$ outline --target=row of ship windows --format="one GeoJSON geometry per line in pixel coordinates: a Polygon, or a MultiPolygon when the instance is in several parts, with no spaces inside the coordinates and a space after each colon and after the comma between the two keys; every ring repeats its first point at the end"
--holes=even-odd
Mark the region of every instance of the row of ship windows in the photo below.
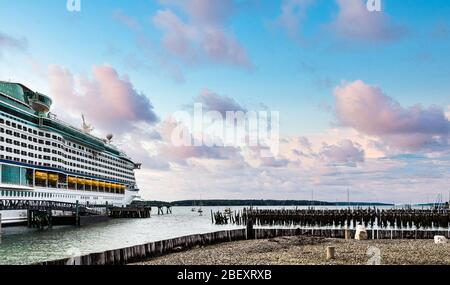
{"type": "MultiPolygon", "coordinates": [[[[0,128],[0,133],[6,133],[6,134],[27,140],[27,139],[31,142],[42,144],[49,146],[57,147],[63,149],[68,152],[94,160],[96,156],[90,156],[68,148],[64,148],[62,144],[58,144],[54,142],[39,140],[30,136],[24,135],[25,134],[20,135],[17,131],[13,133],[11,130],[5,130],[4,128],[0,128]]],[[[93,162],[86,160],[74,157],[78,161],[89,163],[95,166],[101,166],[105,168],[123,173],[132,174],[132,172],[130,171],[112,167],[105,164],[103,166],[99,163],[93,162]]],[[[21,145],[26,148],[26,143],[21,143],[18,141],[14,141],[14,144],[18,146],[21,145]]],[[[113,165],[119,167],[125,167],[125,164],[121,165],[114,163],[110,163],[113,165]]],[[[97,160],[104,163],[108,163],[108,161],[103,159],[99,159],[97,160]]],[[[29,149],[38,149],[34,145],[30,145],[29,149]]],[[[7,139],[6,142],[8,143],[12,143],[12,139],[7,139]]],[[[61,152],[57,153],[66,157],[66,155],[61,152]]],[[[3,142],[4,138],[0,136],[0,141],[3,142]]],[[[71,159],[70,155],[68,159],[71,159]]]]}
{"type": "MultiPolygon", "coordinates": [[[[88,155],[89,154],[77,152],[77,155],[88,157],[91,159],[97,155],[95,151],[80,145],[78,145],[72,142],[66,142],[62,137],[54,135],[40,131],[35,130],[29,127],[23,126],[20,124],[16,123],[0,118],[0,124],[4,124],[13,128],[35,135],[42,137],[51,138],[58,141],[67,143],[67,145],[83,151],[85,151],[93,155],[93,157],[88,155]]],[[[118,167],[126,167],[127,163],[117,158],[99,153],[98,156],[107,158],[109,161],[104,160],[100,159],[100,161],[114,165],[118,167]]],[[[44,143],[43,140],[37,140],[36,138],[32,138],[34,142],[44,143]]],[[[63,145],[54,143],[51,145],[63,148],[63,145]]],[[[14,134],[16,137],[16,132],[18,136],[19,135],[16,131],[14,134]]],[[[65,151],[71,151],[66,148],[65,151]]],[[[5,114],[4,114],[4,116],[11,117],[5,114]]],[[[5,130],[11,132],[10,134],[13,133],[9,130],[5,130]]],[[[48,145],[49,142],[44,142],[48,145]]],[[[2,133],[4,130],[0,129],[2,133]]]]}
{"type": "MultiPolygon", "coordinates": [[[[26,164],[39,166],[50,167],[63,170],[70,171],[70,172],[79,174],[88,175],[92,176],[94,174],[91,172],[81,171],[74,169],[67,168],[63,168],[58,165],[49,163],[44,163],[31,160],[22,159],[15,157],[7,156],[0,154],[0,159],[18,162],[26,164]]],[[[114,178],[119,181],[125,183],[129,183],[131,179],[134,183],[134,178],[130,179],[122,179],[117,177],[117,175],[114,175],[114,178]]],[[[102,175],[94,175],[97,177],[106,179],[110,179],[111,177],[106,176],[102,175]]],[[[2,150],[3,146],[0,146],[0,151],[2,150]]]]}
{"type": "MultiPolygon", "coordinates": [[[[34,158],[61,163],[73,167],[77,167],[83,169],[89,170],[90,171],[94,171],[126,179],[132,179],[135,177],[130,175],[125,175],[122,171],[118,172],[113,172],[105,170],[100,168],[96,168],[63,160],[63,159],[47,155],[40,155],[22,150],[16,149],[9,147],[5,147],[2,145],[0,145],[0,151],[4,151],[15,154],[29,157],[34,158]]],[[[40,147],[38,151],[42,151],[45,153],[52,153],[56,155],[61,155],[61,152],[58,152],[55,150],[50,151],[50,149],[44,148],[43,151],[40,147]]],[[[18,141],[14,141],[14,145],[25,147],[27,147],[22,144],[21,146],[18,141]]],[[[70,170],[67,168],[59,165],[57,168],[66,170],[70,170]]],[[[0,136],[0,142],[3,142],[3,138],[0,136]]],[[[33,149],[32,144],[28,148],[33,149]]],[[[7,138],[6,142],[11,144],[7,138]]],[[[70,155],[68,158],[71,159],[70,155]]],[[[85,162],[81,161],[83,163],[85,162]]]]}
{"type": "MultiPolygon", "coordinates": [[[[107,169],[116,171],[120,173],[124,173],[129,175],[133,175],[133,172],[125,169],[115,168],[110,166],[106,164],[103,165],[100,163],[93,162],[75,157],[72,157],[74,159],[83,163],[89,163],[93,165],[99,167],[103,167],[107,169]]],[[[36,138],[28,137],[28,140],[31,142],[42,144],[55,147],[64,148],[61,144],[53,143],[49,141],[37,140],[36,138]]],[[[22,134],[21,137],[19,133],[15,132],[14,133],[10,130],[6,130],[6,135],[13,135],[16,137],[21,138],[26,140],[27,136],[22,134]]],[[[26,143],[20,142],[15,140],[13,141],[10,139],[6,139],[6,142],[18,146],[27,147],[26,143]]],[[[32,144],[29,144],[28,148],[37,150],[42,151],[42,147],[37,147],[32,144]]],[[[65,150],[73,154],[82,155],[81,153],[72,150],[65,147],[65,150]]],[[[53,149],[52,153],[60,155],[67,157],[61,151],[57,152],[53,149]]],[[[112,164],[118,167],[125,167],[125,165],[121,165],[114,163],[112,164]]],[[[99,159],[100,162],[108,163],[108,160],[99,159]]],[[[0,133],[5,133],[4,128],[0,128],[0,133]]],[[[49,148],[44,148],[44,152],[50,152],[49,148]]],[[[0,142],[4,141],[4,137],[0,137],[0,142]]],[[[90,156],[85,156],[91,159],[94,159],[94,157],[90,156]]],[[[71,155],[67,158],[72,159],[71,155]]]]}
{"type": "MultiPolygon", "coordinates": [[[[3,190],[0,192],[2,197],[23,197],[50,198],[76,199],[77,197],[76,195],[62,194],[45,193],[37,192],[14,191],[9,191],[3,190]]],[[[98,200],[99,197],[95,196],[80,196],[80,199],[86,200],[90,200],[91,198],[94,200],[98,200]]],[[[120,200],[123,198],[117,197],[108,197],[105,199],[112,200],[120,200]]]]}

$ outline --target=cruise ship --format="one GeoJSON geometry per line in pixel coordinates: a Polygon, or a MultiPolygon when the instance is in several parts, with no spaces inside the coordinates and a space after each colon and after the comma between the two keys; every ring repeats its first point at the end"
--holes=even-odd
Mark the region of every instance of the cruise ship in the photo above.
{"type": "MultiPolygon", "coordinates": [[[[58,119],[50,110],[52,103],[51,98],[43,94],[33,91],[22,84],[0,81],[0,200],[42,200],[97,205],[107,205],[124,206],[129,204],[134,200],[140,200],[139,193],[134,174],[135,170],[140,168],[140,164],[136,163],[121,150],[114,146],[111,142],[111,135],[104,139],[91,135],[92,128],[84,122],[81,128],[74,127],[58,119]]],[[[19,223],[26,220],[27,215],[26,211],[0,211],[3,224],[14,223],[19,223]]]]}

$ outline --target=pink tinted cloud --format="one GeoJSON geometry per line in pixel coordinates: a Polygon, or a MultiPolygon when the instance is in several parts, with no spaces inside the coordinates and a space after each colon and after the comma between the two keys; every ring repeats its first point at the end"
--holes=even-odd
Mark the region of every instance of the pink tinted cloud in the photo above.
{"type": "Polygon", "coordinates": [[[446,145],[450,130],[450,122],[446,117],[444,111],[440,108],[434,106],[426,109],[419,105],[417,105],[407,108],[402,107],[398,102],[384,94],[380,88],[368,85],[359,80],[351,83],[345,83],[335,89],[334,94],[336,101],[336,115],[339,123],[345,126],[351,127],[362,133],[380,137],[386,144],[396,147],[408,149],[417,149],[429,146],[446,145]]]}
{"type": "Polygon", "coordinates": [[[361,41],[376,42],[388,42],[397,40],[405,36],[407,32],[404,27],[393,24],[390,19],[384,11],[378,12],[371,12],[367,9],[366,0],[336,0],[339,7],[339,11],[335,20],[331,25],[331,28],[336,32],[339,37],[361,41]]]}
{"type": "Polygon", "coordinates": [[[240,159],[239,149],[234,147],[212,146],[207,146],[203,144],[199,146],[189,145],[176,145],[173,141],[173,136],[188,136],[190,145],[193,143],[192,139],[193,135],[183,123],[175,121],[173,118],[168,118],[159,125],[159,130],[162,140],[158,147],[158,155],[160,159],[170,162],[173,162],[181,165],[185,165],[188,159],[195,158],[212,159],[219,160],[240,159]]]}
{"type": "Polygon", "coordinates": [[[321,158],[328,162],[333,163],[341,164],[354,165],[360,162],[364,162],[365,158],[365,152],[360,145],[350,140],[341,140],[338,144],[334,145],[324,145],[321,150],[319,154],[321,158]]]}
{"type": "Polygon", "coordinates": [[[237,40],[232,32],[227,29],[227,25],[234,10],[234,2],[231,0],[200,0],[178,1],[159,1],[163,4],[177,8],[187,15],[187,20],[183,19],[171,9],[167,9],[160,10],[154,15],[153,20],[154,25],[163,32],[163,45],[171,54],[176,56],[185,63],[190,64],[194,64],[203,63],[209,61],[240,66],[248,68],[252,65],[246,51],[237,40]]]}
{"type": "Polygon", "coordinates": [[[158,118],[154,111],[151,103],[145,95],[137,92],[132,84],[126,76],[120,77],[116,70],[110,66],[94,66],[92,69],[93,79],[83,76],[76,80],[76,78],[69,70],[58,66],[54,65],[49,67],[49,77],[51,93],[54,100],[66,110],[79,114],[84,113],[88,119],[97,127],[105,131],[113,131],[121,133],[129,131],[134,128],[133,125],[141,122],[151,124],[157,123],[158,118]]]}

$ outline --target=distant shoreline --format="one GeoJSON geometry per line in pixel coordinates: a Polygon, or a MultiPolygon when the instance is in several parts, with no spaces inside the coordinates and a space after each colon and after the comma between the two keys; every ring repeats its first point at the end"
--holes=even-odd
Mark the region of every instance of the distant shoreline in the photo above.
{"type": "Polygon", "coordinates": [[[154,206],[164,205],[177,206],[187,206],[191,207],[210,206],[348,206],[352,207],[357,206],[394,206],[394,204],[384,203],[362,202],[331,202],[321,201],[299,200],[222,200],[216,199],[218,200],[183,200],[170,202],[158,201],[148,201],[142,202],[147,205],[154,206]]]}

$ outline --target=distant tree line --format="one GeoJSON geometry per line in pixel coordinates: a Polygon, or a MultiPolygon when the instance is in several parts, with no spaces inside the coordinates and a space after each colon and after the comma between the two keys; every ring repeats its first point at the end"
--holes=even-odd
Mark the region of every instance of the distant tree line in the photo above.
{"type": "Polygon", "coordinates": [[[392,205],[390,204],[379,203],[361,202],[329,202],[321,201],[299,200],[224,200],[218,199],[216,200],[184,200],[171,202],[157,201],[151,201],[139,202],[140,204],[144,204],[148,206],[188,206],[193,207],[204,206],[375,206],[392,205]]]}

